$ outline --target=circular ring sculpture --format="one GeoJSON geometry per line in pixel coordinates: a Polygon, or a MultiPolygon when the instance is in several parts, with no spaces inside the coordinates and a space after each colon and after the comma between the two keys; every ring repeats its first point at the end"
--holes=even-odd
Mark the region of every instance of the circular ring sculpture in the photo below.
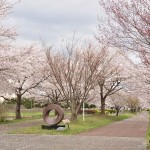
{"type": "Polygon", "coordinates": [[[55,104],[49,104],[48,106],[44,108],[43,113],[43,118],[46,123],[50,126],[57,125],[58,124],[63,120],[64,116],[64,111],[63,110],[59,105],[55,104]],[[50,111],[53,111],[51,110],[55,110],[55,111],[57,115],[57,117],[55,118],[51,118],[49,115],[50,111]]]}

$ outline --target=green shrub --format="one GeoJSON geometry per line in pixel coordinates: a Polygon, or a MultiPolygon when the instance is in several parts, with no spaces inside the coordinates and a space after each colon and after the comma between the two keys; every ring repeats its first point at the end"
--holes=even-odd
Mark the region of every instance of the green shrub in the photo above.
{"type": "Polygon", "coordinates": [[[88,106],[90,107],[88,108],[96,108],[96,105],[92,104],[88,106]]]}
{"type": "Polygon", "coordinates": [[[93,109],[85,109],[85,114],[95,114],[97,112],[93,109]]]}
{"type": "Polygon", "coordinates": [[[89,104],[88,103],[84,103],[84,108],[89,108],[89,104]]]}
{"type": "Polygon", "coordinates": [[[100,114],[100,110],[97,108],[96,110],[95,108],[95,113],[98,114],[100,114]]]}
{"type": "Polygon", "coordinates": [[[22,100],[22,104],[25,108],[30,109],[31,109],[32,106],[33,108],[34,101],[31,99],[23,98],[22,100]]]}
{"type": "Polygon", "coordinates": [[[111,114],[116,113],[116,110],[108,109],[106,109],[105,112],[106,116],[107,114],[111,114]]]}

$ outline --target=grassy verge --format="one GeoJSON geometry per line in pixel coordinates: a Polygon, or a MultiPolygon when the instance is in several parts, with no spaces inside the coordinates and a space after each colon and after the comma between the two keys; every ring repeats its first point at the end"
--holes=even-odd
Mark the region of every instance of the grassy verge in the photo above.
{"type": "Polygon", "coordinates": [[[149,124],[146,137],[147,143],[147,150],[150,150],[150,110],[149,113],[149,124]]]}
{"type": "Polygon", "coordinates": [[[85,131],[95,128],[99,127],[112,123],[116,121],[120,121],[124,119],[126,119],[132,116],[133,115],[127,114],[122,115],[117,117],[115,116],[108,116],[104,117],[96,115],[87,115],[84,122],[82,121],[82,117],[79,117],[78,122],[74,123],[70,123],[70,130],[56,131],[58,130],[51,130],[41,129],[41,126],[36,126],[32,127],[24,128],[17,130],[9,132],[12,134],[42,134],[59,135],[64,135],[77,134],[82,132],[85,131]]]}

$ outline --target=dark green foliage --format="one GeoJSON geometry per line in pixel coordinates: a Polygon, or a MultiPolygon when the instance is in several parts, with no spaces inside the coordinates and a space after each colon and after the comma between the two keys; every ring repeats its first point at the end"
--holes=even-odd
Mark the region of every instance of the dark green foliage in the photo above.
{"type": "Polygon", "coordinates": [[[106,109],[105,112],[105,114],[109,114],[116,113],[116,110],[108,109],[106,109]]]}
{"type": "Polygon", "coordinates": [[[84,107],[87,108],[96,108],[96,105],[92,104],[84,103],[84,107]]]}
{"type": "Polygon", "coordinates": [[[15,98],[11,98],[13,99],[10,99],[6,101],[5,100],[5,104],[15,104],[16,103],[16,99],[15,98]]]}
{"type": "Polygon", "coordinates": [[[91,105],[90,103],[89,108],[96,108],[96,105],[92,104],[91,105]]]}
{"type": "Polygon", "coordinates": [[[89,104],[88,103],[84,103],[84,108],[89,108],[89,104]]]}
{"type": "MultiPolygon", "coordinates": [[[[25,108],[30,109],[31,109],[31,106],[32,108],[34,104],[34,100],[29,98],[22,98],[22,102],[21,103],[25,108]]],[[[12,98],[12,99],[5,101],[5,104],[16,104],[16,100],[17,102],[16,98],[12,98]]]]}
{"type": "Polygon", "coordinates": [[[33,108],[34,102],[34,100],[32,99],[23,98],[22,101],[22,105],[26,107],[28,109],[29,109],[33,108]]]}

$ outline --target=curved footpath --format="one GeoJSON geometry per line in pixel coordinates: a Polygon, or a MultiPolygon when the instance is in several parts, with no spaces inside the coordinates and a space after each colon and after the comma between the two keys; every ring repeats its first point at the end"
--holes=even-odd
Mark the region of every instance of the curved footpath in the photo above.
{"type": "MultiPolygon", "coordinates": [[[[148,114],[147,112],[143,112],[139,114],[132,118],[117,122],[114,123],[103,127],[91,130],[92,131],[85,132],[76,136],[60,136],[54,135],[56,136],[48,135],[11,135],[7,134],[8,131],[13,130],[15,129],[14,125],[10,125],[9,127],[5,128],[5,125],[0,125],[0,150],[146,150],[146,143],[145,138],[149,120],[148,114]]],[[[33,125],[35,123],[31,122],[27,124],[30,125],[28,126],[33,125]]],[[[15,127],[19,129],[19,124],[15,127]]],[[[40,121],[36,122],[40,124],[40,121]]]]}
{"type": "Polygon", "coordinates": [[[81,135],[90,136],[106,136],[111,137],[109,136],[116,137],[145,137],[146,135],[147,130],[148,126],[148,113],[146,112],[142,112],[131,118],[123,120],[124,121],[119,121],[103,127],[91,130],[87,132],[83,133],[79,134],[81,135]]]}

